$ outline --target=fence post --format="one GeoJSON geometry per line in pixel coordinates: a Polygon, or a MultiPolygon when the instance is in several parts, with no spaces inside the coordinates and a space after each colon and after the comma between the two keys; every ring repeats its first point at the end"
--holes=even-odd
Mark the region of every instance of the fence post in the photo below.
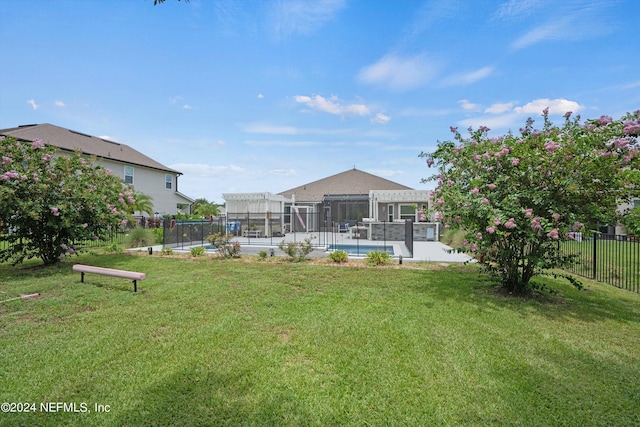
{"type": "Polygon", "coordinates": [[[596,280],[597,268],[597,244],[598,232],[593,232],[593,264],[592,268],[593,274],[593,279],[596,280]]]}

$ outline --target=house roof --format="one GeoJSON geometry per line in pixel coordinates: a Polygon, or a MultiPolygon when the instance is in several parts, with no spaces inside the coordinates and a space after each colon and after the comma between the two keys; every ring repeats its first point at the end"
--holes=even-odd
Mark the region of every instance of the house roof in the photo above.
{"type": "Polygon", "coordinates": [[[294,194],[296,202],[320,202],[325,195],[368,195],[371,190],[413,190],[411,188],[360,170],[354,168],[307,184],[278,193],[290,199],[294,194]]]}
{"type": "Polygon", "coordinates": [[[95,155],[96,157],[159,170],[178,174],[182,173],[165,166],[127,145],[45,123],[41,124],[25,125],[14,128],[0,129],[0,135],[27,141],[32,141],[39,139],[47,145],[53,146],[65,151],[79,151],[86,155],[95,155]]]}

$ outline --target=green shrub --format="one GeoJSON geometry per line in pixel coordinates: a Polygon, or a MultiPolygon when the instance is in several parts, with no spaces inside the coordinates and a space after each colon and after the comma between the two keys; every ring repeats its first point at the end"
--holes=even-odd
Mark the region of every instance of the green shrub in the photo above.
{"type": "Polygon", "coordinates": [[[345,262],[348,260],[348,254],[346,251],[342,250],[338,250],[333,252],[332,252],[328,255],[330,259],[334,262],[338,263],[345,262]]]}
{"type": "Polygon", "coordinates": [[[202,256],[204,255],[206,251],[204,247],[202,246],[195,246],[197,247],[192,247],[190,250],[191,255],[195,257],[202,256]]]}
{"type": "Polygon", "coordinates": [[[372,251],[367,254],[365,260],[365,264],[372,266],[384,265],[389,263],[391,259],[391,255],[387,252],[378,250],[376,251],[372,251]]]}
{"type": "Polygon", "coordinates": [[[172,255],[173,253],[173,249],[171,248],[165,248],[161,250],[161,255],[172,255]]]}
{"type": "Polygon", "coordinates": [[[114,242],[109,245],[105,247],[105,251],[108,252],[113,252],[118,253],[123,252],[123,250],[121,246],[116,242],[114,242]]]}
{"type": "Polygon", "coordinates": [[[152,228],[154,229],[150,229],[154,237],[155,244],[163,244],[163,233],[164,229],[162,228],[152,228]]]}
{"type": "Polygon", "coordinates": [[[258,259],[260,260],[264,260],[266,259],[268,255],[267,251],[263,250],[262,250],[258,252],[258,259]]]}
{"type": "Polygon", "coordinates": [[[236,258],[240,256],[240,251],[241,249],[239,241],[232,242],[233,235],[230,233],[223,234],[221,233],[214,233],[214,234],[207,236],[207,241],[213,245],[219,252],[221,257],[226,258],[236,258]]]}
{"type": "Polygon", "coordinates": [[[287,254],[289,258],[289,261],[296,262],[301,262],[307,260],[307,255],[312,252],[313,249],[310,238],[306,238],[304,241],[298,242],[286,242],[283,240],[278,246],[281,250],[287,254]]]}
{"type": "Polygon", "coordinates": [[[148,246],[152,246],[155,242],[155,237],[152,231],[144,228],[138,227],[139,228],[134,228],[129,232],[128,239],[128,248],[134,248],[148,246]]]}

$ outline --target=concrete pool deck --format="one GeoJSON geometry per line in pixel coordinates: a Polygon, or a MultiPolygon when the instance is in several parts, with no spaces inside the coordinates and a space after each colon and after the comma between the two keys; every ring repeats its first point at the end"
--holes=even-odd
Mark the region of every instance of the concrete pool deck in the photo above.
{"type": "MultiPolygon", "coordinates": [[[[292,241],[300,242],[310,237],[314,244],[323,246],[320,248],[315,248],[309,257],[316,258],[326,257],[327,253],[324,248],[332,244],[372,246],[393,246],[396,258],[401,254],[406,262],[436,262],[461,263],[473,260],[470,256],[460,253],[449,253],[451,247],[439,242],[414,242],[413,258],[409,253],[404,242],[361,239],[350,239],[346,233],[290,233],[282,237],[256,238],[237,237],[233,239],[241,243],[241,254],[250,255],[256,255],[261,251],[269,251],[273,248],[275,256],[282,256],[286,255],[277,247],[283,239],[286,243],[292,241]]],[[[182,248],[174,248],[174,252],[188,252],[191,248],[186,245],[182,248]]],[[[153,251],[158,253],[162,250],[162,246],[153,246],[153,251]]],[[[354,259],[363,258],[364,254],[360,256],[348,255],[354,259]]],[[[147,247],[136,249],[147,251],[147,247]]],[[[201,246],[199,242],[193,246],[201,246]]]]}

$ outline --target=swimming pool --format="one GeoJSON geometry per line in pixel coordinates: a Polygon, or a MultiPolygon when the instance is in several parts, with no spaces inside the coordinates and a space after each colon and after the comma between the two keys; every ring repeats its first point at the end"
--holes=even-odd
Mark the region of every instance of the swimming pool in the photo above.
{"type": "Polygon", "coordinates": [[[373,245],[364,245],[342,244],[333,244],[328,247],[328,251],[333,251],[342,250],[346,252],[350,255],[365,255],[370,252],[375,251],[385,251],[394,256],[394,251],[393,246],[373,245]]]}

